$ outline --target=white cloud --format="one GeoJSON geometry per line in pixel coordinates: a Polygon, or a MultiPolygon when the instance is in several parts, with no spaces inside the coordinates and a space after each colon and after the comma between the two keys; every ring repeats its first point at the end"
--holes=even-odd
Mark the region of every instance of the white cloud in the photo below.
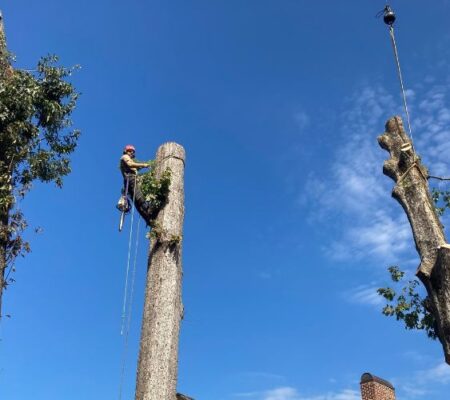
{"type": "Polygon", "coordinates": [[[403,355],[405,358],[418,362],[422,362],[427,359],[427,356],[426,356],[422,353],[415,350],[409,350],[405,352],[404,351],[403,355]]]}
{"type": "Polygon", "coordinates": [[[416,145],[417,152],[420,152],[425,163],[429,167],[431,175],[446,175],[449,173],[448,160],[448,154],[450,150],[450,86],[447,84],[432,86],[425,92],[418,106],[417,118],[413,119],[413,135],[416,145]]]}
{"type": "Polygon", "coordinates": [[[303,110],[301,110],[296,112],[295,112],[293,117],[298,127],[301,131],[305,129],[309,124],[310,122],[310,118],[308,114],[303,110]]]}
{"type": "Polygon", "coordinates": [[[424,383],[435,383],[446,384],[450,383],[450,366],[445,363],[446,362],[442,362],[437,365],[427,370],[419,371],[417,375],[418,380],[424,383]]]}
{"type": "Polygon", "coordinates": [[[327,395],[322,399],[326,400],[360,400],[360,393],[354,390],[346,389],[339,393],[335,393],[327,395]]]}
{"type": "Polygon", "coordinates": [[[350,389],[346,389],[339,392],[331,392],[310,396],[301,395],[299,391],[295,388],[287,386],[284,386],[261,392],[252,392],[236,394],[235,397],[243,397],[258,400],[360,400],[360,396],[359,392],[350,389]]]}
{"type": "Polygon", "coordinates": [[[264,393],[263,398],[265,400],[300,400],[301,398],[299,394],[296,389],[289,387],[282,387],[271,390],[270,390],[264,393]]]}
{"type": "Polygon", "coordinates": [[[382,256],[390,259],[411,247],[412,241],[410,227],[405,216],[401,214],[397,216],[391,215],[386,211],[372,209],[374,215],[365,217],[360,214],[353,225],[346,227],[345,235],[340,239],[332,241],[329,247],[325,251],[330,257],[336,260],[342,261],[353,258],[358,259],[369,256],[382,256]]]}
{"type": "MultiPolygon", "coordinates": [[[[317,205],[310,213],[310,220],[317,223],[335,226],[334,238],[324,245],[324,252],[330,257],[338,261],[359,260],[368,256],[379,258],[386,262],[401,258],[410,257],[414,250],[411,230],[405,214],[398,204],[390,196],[394,182],[382,174],[382,165],[389,155],[376,144],[376,136],[382,132],[385,123],[392,113],[402,109],[399,101],[395,100],[383,87],[365,87],[349,100],[348,110],[344,114],[341,123],[340,140],[329,168],[320,174],[312,172],[306,184],[304,192],[309,201],[303,200],[302,205],[313,204],[317,205]]],[[[450,106],[450,85],[428,85],[425,89],[409,90],[408,94],[412,110],[417,110],[417,116],[413,113],[413,131],[416,150],[421,156],[433,175],[449,175],[448,155],[450,151],[450,106]]]]}
{"type": "MultiPolygon", "coordinates": [[[[420,398],[424,397],[429,398],[433,398],[433,392],[440,386],[444,386],[450,383],[450,366],[443,362],[439,362],[439,363],[427,369],[419,370],[413,373],[407,378],[399,378],[395,379],[395,384],[396,388],[401,395],[400,398],[420,398]]],[[[417,355],[413,351],[415,359],[417,359],[417,355]]],[[[428,357],[420,357],[420,361],[428,357]]]]}
{"type": "Polygon", "coordinates": [[[403,385],[401,388],[402,390],[408,397],[413,398],[421,397],[425,395],[429,394],[429,391],[425,389],[419,388],[414,385],[403,385]]]}
{"type": "Polygon", "coordinates": [[[348,292],[344,295],[346,299],[350,302],[358,304],[368,305],[378,307],[384,303],[383,299],[377,292],[378,286],[371,286],[363,285],[365,286],[360,286],[348,292]]]}
{"type": "Polygon", "coordinates": [[[243,372],[239,375],[247,379],[259,379],[267,381],[268,380],[278,380],[278,381],[287,379],[284,376],[277,374],[267,372],[255,371],[251,371],[247,372],[243,372]]]}
{"type": "MultiPolygon", "coordinates": [[[[444,386],[450,384],[450,366],[443,362],[440,362],[427,369],[413,371],[405,378],[399,378],[389,379],[394,383],[399,399],[409,399],[422,398],[426,395],[429,399],[438,386],[444,386]]],[[[359,390],[349,389],[344,389],[337,391],[330,391],[322,393],[310,394],[303,393],[296,388],[291,386],[279,386],[272,389],[261,391],[257,391],[235,394],[234,397],[252,400],[360,400],[361,396],[359,390]]],[[[354,291],[355,297],[362,301],[370,303],[373,297],[368,293],[376,288],[362,287],[354,291]]],[[[416,360],[423,361],[428,358],[420,356],[415,352],[411,352],[416,360]]]]}

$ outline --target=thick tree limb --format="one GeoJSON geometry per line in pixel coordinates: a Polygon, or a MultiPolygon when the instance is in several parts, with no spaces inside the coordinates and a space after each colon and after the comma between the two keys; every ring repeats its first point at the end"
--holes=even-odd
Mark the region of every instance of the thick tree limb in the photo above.
{"type": "Polygon", "coordinates": [[[147,283],[142,327],[135,400],[176,400],[176,394],[178,359],[178,347],[179,333],[183,310],[181,295],[182,265],[181,261],[182,239],[182,231],[184,216],[184,168],[185,152],[182,146],[175,143],[167,143],[159,147],[156,158],[156,171],[158,178],[168,167],[171,171],[171,179],[167,203],[158,214],[154,223],[148,264],[147,283]]]}
{"type": "Polygon", "coordinates": [[[425,286],[431,301],[431,311],[436,321],[436,332],[443,346],[446,362],[450,365],[450,246],[447,244],[442,225],[436,213],[433,201],[430,194],[428,184],[428,171],[421,163],[420,159],[414,150],[411,140],[405,132],[401,118],[397,116],[390,119],[386,124],[386,132],[377,138],[381,147],[390,153],[390,159],[384,162],[383,170],[384,174],[392,178],[396,183],[392,195],[402,206],[409,220],[413,233],[416,248],[420,256],[421,261],[416,274],[425,286]]]}

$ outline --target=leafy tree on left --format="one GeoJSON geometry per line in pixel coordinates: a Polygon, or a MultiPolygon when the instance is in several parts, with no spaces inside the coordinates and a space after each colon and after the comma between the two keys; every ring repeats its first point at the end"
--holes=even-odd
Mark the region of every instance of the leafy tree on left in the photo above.
{"type": "Polygon", "coordinates": [[[8,284],[12,282],[11,273],[14,269],[14,264],[17,257],[30,251],[30,246],[21,236],[28,225],[19,207],[19,202],[31,188],[34,181],[53,182],[60,188],[63,183],[63,177],[70,173],[70,156],[76,148],[80,132],[71,128],[72,124],[71,115],[76,105],[78,94],[68,79],[75,68],[66,68],[57,66],[57,56],[46,56],[39,61],[35,70],[31,72],[11,68],[13,58],[7,50],[2,23],[0,19],[0,319],[2,315],[2,296],[8,284]]]}

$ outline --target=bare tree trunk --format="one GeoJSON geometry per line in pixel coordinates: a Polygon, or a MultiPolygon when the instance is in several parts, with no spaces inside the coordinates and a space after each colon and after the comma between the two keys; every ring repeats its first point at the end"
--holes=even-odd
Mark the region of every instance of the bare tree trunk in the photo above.
{"type": "Polygon", "coordinates": [[[182,267],[181,261],[182,241],[182,231],[184,216],[184,174],[185,152],[182,146],[175,143],[165,143],[158,149],[156,159],[156,172],[159,177],[168,167],[171,171],[170,190],[167,203],[158,214],[153,227],[148,266],[146,293],[142,326],[135,400],[176,400],[176,394],[178,363],[178,349],[179,333],[183,310],[181,295],[182,267]]]}
{"type": "Polygon", "coordinates": [[[401,205],[406,213],[412,229],[415,242],[421,261],[416,274],[426,288],[431,306],[431,311],[436,321],[436,332],[442,344],[446,362],[450,365],[450,247],[446,242],[442,225],[439,220],[428,188],[428,170],[421,164],[419,156],[414,152],[411,140],[404,130],[402,121],[400,117],[393,117],[386,124],[386,132],[378,138],[379,145],[390,153],[390,159],[384,162],[383,173],[392,178],[396,183],[392,195],[401,205]]]}

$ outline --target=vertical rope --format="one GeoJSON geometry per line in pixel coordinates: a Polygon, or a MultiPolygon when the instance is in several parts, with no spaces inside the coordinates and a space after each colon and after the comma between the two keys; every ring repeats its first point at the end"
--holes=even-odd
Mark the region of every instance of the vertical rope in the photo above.
{"type": "Polygon", "coordinates": [[[130,296],[128,304],[128,317],[126,333],[126,339],[128,338],[128,334],[130,329],[132,312],[132,306],[134,294],[134,290],[136,274],[137,257],[139,245],[139,235],[141,218],[139,218],[137,228],[136,237],[135,242],[136,240],[133,265],[132,274],[131,285],[131,289],[130,296]]]}
{"type": "Polygon", "coordinates": [[[138,221],[136,233],[135,246],[134,258],[132,272],[131,285],[130,298],[128,302],[128,310],[127,315],[128,315],[126,328],[125,333],[124,345],[122,353],[121,372],[119,390],[119,395],[118,399],[121,400],[122,399],[123,387],[124,380],[126,367],[126,358],[128,347],[128,342],[130,327],[131,325],[132,309],[136,272],[137,258],[139,243],[139,237],[141,217],[138,221]]]}
{"type": "MultiPolygon", "coordinates": [[[[126,314],[127,297],[128,287],[128,281],[130,264],[131,256],[131,249],[133,229],[135,206],[134,207],[136,188],[136,175],[134,179],[133,202],[131,218],[131,222],[129,238],[128,249],[127,262],[124,293],[123,302],[122,313],[121,320],[122,318],[121,326],[121,330],[120,334],[123,336],[126,314]]],[[[128,195],[128,193],[125,194],[128,195]]]]}
{"type": "Polygon", "coordinates": [[[392,24],[389,28],[390,35],[397,67],[397,70],[400,84],[405,112],[407,119],[408,128],[411,139],[413,150],[414,153],[413,137],[411,126],[410,117],[407,104],[406,93],[404,87],[403,79],[400,65],[397,47],[395,39],[394,30],[392,24]]]}

